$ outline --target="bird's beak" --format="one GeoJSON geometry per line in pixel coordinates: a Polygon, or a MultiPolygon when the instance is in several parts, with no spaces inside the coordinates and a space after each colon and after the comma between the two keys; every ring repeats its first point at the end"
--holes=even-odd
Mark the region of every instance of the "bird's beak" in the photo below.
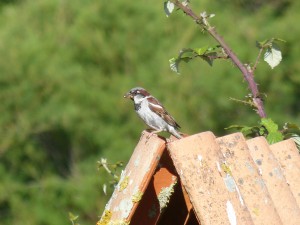
{"type": "Polygon", "coordinates": [[[125,94],[124,97],[125,98],[133,99],[133,95],[129,92],[125,94]]]}

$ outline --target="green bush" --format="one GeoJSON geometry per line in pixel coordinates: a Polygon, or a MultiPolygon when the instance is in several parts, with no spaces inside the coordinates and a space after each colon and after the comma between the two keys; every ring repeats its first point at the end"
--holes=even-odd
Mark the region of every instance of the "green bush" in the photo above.
{"type": "MultiPolygon", "coordinates": [[[[107,198],[101,190],[101,184],[108,179],[104,172],[98,172],[96,163],[101,156],[113,161],[128,159],[138,140],[140,133],[145,127],[134,113],[132,103],[123,99],[123,94],[135,86],[143,86],[164,103],[169,112],[175,117],[185,133],[193,133],[210,130],[218,135],[225,134],[224,128],[234,124],[255,124],[258,118],[252,110],[229,100],[229,96],[240,99],[249,93],[239,71],[228,61],[216,61],[212,68],[201,60],[181,65],[181,76],[175,74],[169,69],[168,59],[176,55],[181,48],[214,45],[210,37],[202,33],[189,18],[177,11],[167,19],[163,11],[163,2],[137,1],[80,1],[39,0],[35,1],[1,1],[0,8],[0,108],[0,174],[1,178],[0,193],[0,224],[68,224],[68,211],[80,216],[80,224],[94,224],[101,214],[107,198]]],[[[300,3],[295,0],[281,8],[279,3],[272,5],[240,4],[235,1],[207,1],[191,2],[197,12],[205,11],[216,14],[212,22],[244,63],[254,62],[258,51],[255,47],[255,41],[277,36],[288,41],[283,47],[283,62],[273,71],[261,61],[256,74],[262,92],[267,93],[266,106],[267,115],[280,124],[287,122],[299,122],[300,72],[298,40],[300,29],[296,22],[299,15],[300,3]]]]}

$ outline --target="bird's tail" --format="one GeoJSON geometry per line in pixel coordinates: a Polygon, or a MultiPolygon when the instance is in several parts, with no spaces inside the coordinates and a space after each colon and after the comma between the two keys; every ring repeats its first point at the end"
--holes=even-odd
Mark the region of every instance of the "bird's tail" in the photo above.
{"type": "Polygon", "coordinates": [[[169,132],[174,136],[179,139],[183,138],[183,137],[182,133],[177,130],[176,129],[172,127],[172,130],[171,128],[169,132]]]}

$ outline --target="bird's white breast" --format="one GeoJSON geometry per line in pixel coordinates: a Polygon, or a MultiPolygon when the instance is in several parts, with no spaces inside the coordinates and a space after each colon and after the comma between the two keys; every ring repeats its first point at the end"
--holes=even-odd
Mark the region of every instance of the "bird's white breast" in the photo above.
{"type": "Polygon", "coordinates": [[[150,127],[156,130],[162,130],[166,131],[168,127],[168,124],[158,115],[150,109],[148,104],[147,97],[142,97],[144,98],[139,97],[135,97],[134,100],[135,104],[141,104],[138,110],[136,110],[137,113],[140,118],[150,127]]]}

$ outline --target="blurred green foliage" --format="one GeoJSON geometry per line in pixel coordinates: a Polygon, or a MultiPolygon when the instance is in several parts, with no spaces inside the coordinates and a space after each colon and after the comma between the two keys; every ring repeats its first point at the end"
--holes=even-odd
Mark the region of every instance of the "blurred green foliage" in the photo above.
{"type": "MultiPolygon", "coordinates": [[[[166,18],[163,9],[163,2],[143,1],[130,2],[122,0],[111,1],[105,0],[68,1],[64,0],[9,1],[0,1],[0,138],[0,224],[28,225],[69,224],[68,212],[79,215],[80,224],[94,224],[101,214],[108,197],[103,194],[101,184],[108,179],[104,171],[97,172],[97,162],[102,156],[112,161],[126,161],[134,148],[144,127],[133,111],[132,103],[123,99],[123,94],[134,86],[143,86],[164,103],[169,112],[173,115],[182,127],[182,132],[193,133],[210,130],[218,135],[225,134],[224,128],[234,124],[256,125],[259,117],[246,106],[230,101],[229,97],[240,99],[249,93],[239,71],[229,61],[219,60],[211,67],[201,60],[181,65],[181,76],[177,75],[170,70],[168,60],[177,54],[181,48],[197,48],[216,44],[209,36],[203,34],[190,19],[178,11],[166,18]]],[[[260,1],[213,1],[205,0],[196,2],[192,1],[192,6],[196,12],[216,13],[211,22],[245,64],[254,62],[258,52],[254,42],[277,36],[288,41],[283,47],[283,62],[272,71],[265,62],[260,62],[256,75],[260,90],[267,94],[266,109],[268,116],[281,125],[285,122],[300,123],[300,83],[299,44],[300,27],[296,21],[299,16],[300,2],[295,0],[269,0],[264,4],[260,1]]]]}

